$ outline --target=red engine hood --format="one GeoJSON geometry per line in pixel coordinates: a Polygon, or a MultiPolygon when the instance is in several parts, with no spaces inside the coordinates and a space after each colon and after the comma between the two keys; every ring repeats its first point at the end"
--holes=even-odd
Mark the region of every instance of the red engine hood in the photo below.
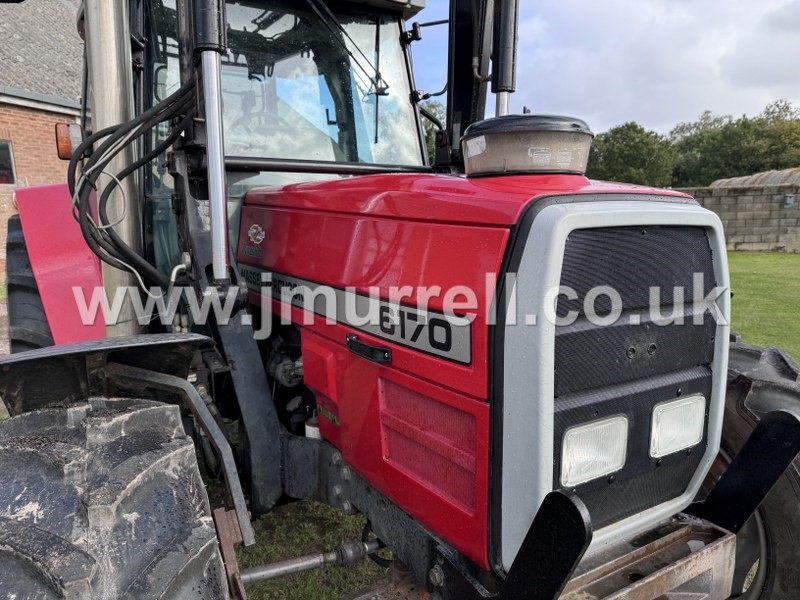
{"type": "Polygon", "coordinates": [[[676,191],[614,183],[593,181],[579,175],[537,175],[472,178],[456,175],[397,174],[365,176],[339,180],[288,185],[280,188],[257,188],[248,192],[245,201],[246,205],[277,207],[421,221],[476,225],[509,226],[517,222],[526,205],[536,197],[565,194],[607,194],[612,193],[635,194],[657,193],[661,195],[686,196],[676,191]]]}

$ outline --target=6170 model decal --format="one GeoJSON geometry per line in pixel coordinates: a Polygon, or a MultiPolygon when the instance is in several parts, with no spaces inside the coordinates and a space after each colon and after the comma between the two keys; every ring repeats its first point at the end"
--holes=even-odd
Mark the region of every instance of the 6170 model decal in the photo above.
{"type": "Polygon", "coordinates": [[[437,311],[425,310],[348,290],[334,288],[322,284],[240,264],[240,271],[249,289],[266,294],[268,288],[271,296],[279,301],[296,306],[332,321],[344,324],[363,332],[422,352],[462,364],[471,364],[471,322],[469,318],[445,314],[437,311]]]}

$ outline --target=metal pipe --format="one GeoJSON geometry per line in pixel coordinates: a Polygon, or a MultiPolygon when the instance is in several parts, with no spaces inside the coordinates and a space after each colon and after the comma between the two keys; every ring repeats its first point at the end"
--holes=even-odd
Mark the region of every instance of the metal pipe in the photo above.
{"type": "Polygon", "coordinates": [[[494,48],[493,57],[493,78],[492,91],[497,94],[501,92],[515,92],[518,24],[519,0],[497,0],[494,7],[495,11],[493,43],[494,48]]]}
{"type": "Polygon", "coordinates": [[[246,585],[251,583],[284,576],[305,571],[323,567],[327,564],[332,564],[337,562],[337,554],[334,552],[309,555],[269,564],[242,570],[240,574],[242,582],[246,585]]]}
{"type": "MultiPolygon", "coordinates": [[[[91,124],[94,131],[130,121],[134,114],[132,64],[128,4],[127,0],[86,0],[84,4],[86,49],[91,100],[91,124]]],[[[139,198],[136,173],[121,181],[118,191],[111,195],[108,204],[109,222],[116,222],[115,231],[134,252],[141,255],[143,246],[139,198]]],[[[116,323],[106,323],[107,336],[112,337],[137,334],[141,331],[130,296],[126,294],[116,323]]],[[[104,291],[110,300],[120,287],[137,289],[137,282],[133,274],[102,263],[104,291]]],[[[115,175],[134,162],[134,145],[129,145],[122,150],[106,168],[107,172],[115,175]]],[[[97,193],[98,198],[111,178],[100,175],[97,193]]]]}
{"type": "Polygon", "coordinates": [[[206,129],[208,187],[210,209],[212,257],[212,275],[215,282],[223,282],[229,279],[229,258],[227,232],[228,232],[223,128],[222,118],[220,54],[214,50],[204,50],[201,54],[202,61],[204,98],[206,129]]]}
{"type": "Polygon", "coordinates": [[[356,541],[343,543],[332,552],[313,554],[259,566],[240,571],[241,583],[247,584],[297,573],[322,567],[329,564],[336,564],[343,566],[354,564],[369,555],[379,550],[382,546],[378,540],[373,540],[366,542],[356,541]]]}
{"type": "Polygon", "coordinates": [[[504,116],[509,114],[510,96],[509,92],[498,92],[496,95],[496,116],[504,116]]]}
{"type": "Polygon", "coordinates": [[[191,11],[190,0],[176,0],[176,6],[179,66],[180,72],[180,83],[183,84],[194,77],[194,54],[191,37],[191,11]]]}

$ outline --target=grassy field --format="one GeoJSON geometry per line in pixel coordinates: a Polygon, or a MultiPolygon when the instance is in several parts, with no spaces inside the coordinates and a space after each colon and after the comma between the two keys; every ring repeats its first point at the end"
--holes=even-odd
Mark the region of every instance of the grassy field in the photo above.
{"type": "Polygon", "coordinates": [[[764,346],[770,345],[779,347],[787,351],[796,359],[800,360],[800,296],[800,254],[766,253],[739,253],[729,253],[731,285],[734,296],[732,302],[732,328],[741,334],[744,342],[764,346]]]}

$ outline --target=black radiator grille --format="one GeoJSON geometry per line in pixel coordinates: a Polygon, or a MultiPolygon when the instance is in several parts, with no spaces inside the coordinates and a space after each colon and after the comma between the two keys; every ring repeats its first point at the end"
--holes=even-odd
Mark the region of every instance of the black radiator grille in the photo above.
{"type": "MultiPolygon", "coordinates": [[[[695,324],[691,309],[695,298],[698,302],[715,287],[711,249],[704,228],[678,226],[674,227],[629,227],[572,231],[566,243],[561,283],[578,293],[575,301],[560,295],[556,313],[563,318],[572,310],[578,313],[575,323],[556,328],[555,351],[555,450],[554,480],[559,487],[561,447],[564,433],[569,427],[620,414],[627,415],[629,430],[626,466],[611,478],[602,478],[578,487],[577,492],[590,511],[596,529],[681,495],[699,464],[706,446],[706,435],[699,447],[655,460],[649,457],[650,423],[653,405],[685,395],[701,393],[710,400],[715,323],[709,312],[702,316],[702,324],[695,324]],[[611,326],[592,325],[582,306],[588,292],[598,286],[611,286],[622,299],[622,316],[611,326]],[[650,287],[661,288],[661,313],[672,313],[673,287],[684,288],[684,324],[659,325],[650,320],[650,287]],[[703,278],[695,295],[695,273],[703,278]]],[[[595,304],[595,312],[603,317],[612,309],[608,298],[601,294],[595,304]]]]}

